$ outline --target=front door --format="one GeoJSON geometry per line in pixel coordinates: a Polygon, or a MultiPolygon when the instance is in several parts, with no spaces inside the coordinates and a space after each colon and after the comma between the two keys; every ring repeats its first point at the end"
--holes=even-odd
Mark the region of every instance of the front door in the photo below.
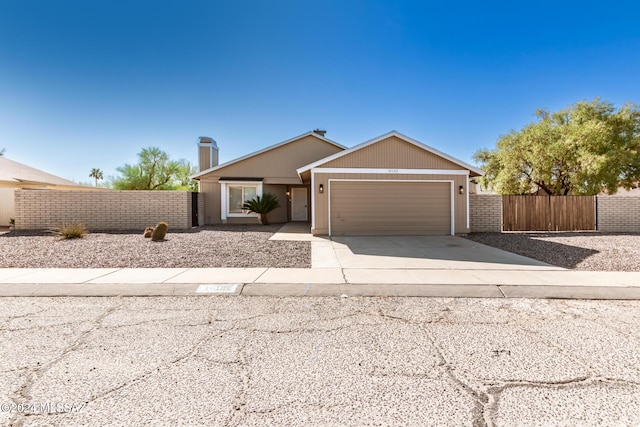
{"type": "Polygon", "coordinates": [[[291,221],[308,221],[307,196],[307,187],[291,187],[291,221]]]}

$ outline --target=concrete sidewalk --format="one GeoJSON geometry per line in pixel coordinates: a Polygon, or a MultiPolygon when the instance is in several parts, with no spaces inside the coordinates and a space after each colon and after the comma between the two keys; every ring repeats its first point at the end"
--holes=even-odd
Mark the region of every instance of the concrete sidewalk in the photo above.
{"type": "Polygon", "coordinates": [[[203,295],[308,296],[417,296],[450,297],[530,298],[625,299],[640,299],[640,272],[597,272],[550,269],[483,269],[479,270],[445,269],[405,269],[329,268],[295,269],[275,268],[164,268],[142,269],[119,268],[75,269],[18,269],[0,268],[0,296],[144,296],[203,295]]]}

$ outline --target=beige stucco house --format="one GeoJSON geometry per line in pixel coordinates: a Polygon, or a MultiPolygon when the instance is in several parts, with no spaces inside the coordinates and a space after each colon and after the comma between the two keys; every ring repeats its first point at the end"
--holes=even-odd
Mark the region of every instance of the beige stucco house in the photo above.
{"type": "Polygon", "coordinates": [[[243,202],[268,191],[278,197],[281,207],[268,215],[269,222],[310,221],[312,233],[318,235],[376,235],[465,234],[469,232],[469,178],[483,175],[482,171],[435,149],[394,131],[349,148],[343,146],[326,138],[323,131],[315,130],[221,165],[217,165],[218,151],[216,143],[211,138],[200,137],[199,148],[200,172],[192,177],[198,180],[205,200],[204,224],[258,222],[258,216],[241,210],[243,202]]]}
{"type": "Polygon", "coordinates": [[[36,189],[40,190],[44,189],[67,190],[91,190],[95,188],[84,186],[79,184],[26,165],[0,156],[0,226],[8,226],[10,218],[14,217],[15,213],[14,200],[14,194],[16,189],[36,189]]]}

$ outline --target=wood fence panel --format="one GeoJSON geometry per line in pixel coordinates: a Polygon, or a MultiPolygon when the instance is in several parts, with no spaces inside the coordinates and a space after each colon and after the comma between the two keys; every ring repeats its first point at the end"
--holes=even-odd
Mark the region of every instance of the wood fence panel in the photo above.
{"type": "Polygon", "coordinates": [[[571,231],[596,230],[595,216],[595,196],[550,196],[551,219],[552,218],[550,231],[571,231]]]}
{"type": "Polygon", "coordinates": [[[596,230],[595,215],[595,196],[541,196],[519,195],[503,196],[503,231],[569,231],[596,230]]]}
{"type": "Polygon", "coordinates": [[[550,222],[549,198],[545,197],[516,195],[503,196],[503,231],[544,231],[548,230],[550,222]]]}

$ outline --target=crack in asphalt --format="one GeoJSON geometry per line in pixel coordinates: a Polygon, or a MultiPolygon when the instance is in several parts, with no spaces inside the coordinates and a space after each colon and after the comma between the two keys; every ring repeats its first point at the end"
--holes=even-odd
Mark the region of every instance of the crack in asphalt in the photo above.
{"type": "MultiPolygon", "coordinates": [[[[154,365],[152,369],[142,373],[127,381],[100,394],[89,399],[88,398],[87,404],[109,396],[120,390],[130,387],[148,378],[160,370],[184,361],[195,356],[200,346],[213,337],[214,333],[206,334],[202,339],[195,343],[193,347],[183,354],[171,360],[165,362],[158,365],[154,365]]],[[[216,330],[215,335],[219,334],[221,332],[216,330]]]]}
{"type": "Polygon", "coordinates": [[[1,321],[0,328],[0,333],[5,331],[9,332],[22,330],[26,330],[35,328],[36,327],[22,328],[12,328],[9,326],[12,321],[18,319],[26,318],[26,319],[45,312],[51,309],[42,309],[36,311],[19,315],[3,317],[0,321],[1,321]]]}
{"type": "MultiPolygon", "coordinates": [[[[76,350],[83,342],[86,337],[100,327],[102,320],[121,307],[124,303],[109,307],[105,311],[95,318],[90,321],[91,326],[88,330],[81,332],[77,338],[69,345],[63,349],[61,353],[56,356],[45,363],[35,368],[30,368],[27,370],[26,379],[20,389],[10,397],[13,402],[17,404],[22,403],[27,403],[31,401],[31,390],[36,380],[43,374],[59,361],[69,354],[76,350]]],[[[15,413],[9,422],[10,425],[19,427],[24,424],[25,417],[30,416],[30,414],[15,413]]]]}
{"type": "MultiPolygon", "coordinates": [[[[4,329],[0,328],[0,332],[4,331],[7,332],[18,332],[35,331],[33,330],[40,331],[44,328],[41,324],[28,327],[20,328],[10,328],[4,329]]],[[[85,321],[76,321],[72,322],[57,323],[52,325],[47,325],[47,327],[57,327],[74,326],[85,323],[85,321]]]]}
{"type": "MultiPolygon", "coordinates": [[[[118,391],[134,385],[149,377],[163,368],[179,363],[190,358],[196,357],[199,349],[204,343],[216,337],[221,337],[233,329],[214,329],[193,345],[191,349],[186,352],[182,355],[174,359],[153,367],[153,368],[135,377],[124,383],[90,399],[87,403],[95,401],[109,396],[118,391]]],[[[178,325],[182,327],[212,326],[214,321],[214,312],[220,311],[215,309],[208,310],[208,321],[198,323],[183,325],[185,324],[178,325]]],[[[139,324],[145,324],[153,322],[158,322],[158,320],[147,322],[141,322],[137,324],[128,324],[109,326],[117,328],[135,326],[139,324]]],[[[186,310],[180,309],[163,311],[179,311],[183,312],[186,310]]],[[[175,319],[162,319],[164,321],[175,319]]]]}
{"type": "Polygon", "coordinates": [[[558,390],[575,387],[590,387],[604,384],[611,385],[640,386],[640,383],[631,381],[595,376],[597,377],[580,377],[573,379],[562,381],[513,381],[499,382],[492,386],[487,388],[486,392],[489,396],[493,397],[486,407],[487,411],[495,416],[497,411],[497,407],[499,403],[501,394],[506,390],[514,388],[520,388],[525,387],[532,388],[551,389],[558,390]]]}
{"type": "Polygon", "coordinates": [[[302,333],[312,333],[321,332],[325,333],[338,331],[348,329],[355,327],[368,326],[375,326],[375,323],[354,323],[346,325],[338,326],[331,328],[305,328],[307,327],[272,330],[268,329],[261,329],[257,327],[243,326],[239,326],[235,329],[251,332],[264,333],[277,335],[279,334],[302,333]]]}
{"type": "MultiPolygon", "coordinates": [[[[234,395],[232,404],[225,425],[238,425],[245,408],[247,399],[246,397],[249,390],[249,384],[251,377],[249,364],[247,360],[246,350],[248,345],[249,338],[245,336],[237,352],[238,356],[237,367],[238,365],[237,379],[240,386],[238,392],[234,395]]],[[[240,330],[237,327],[237,323],[235,323],[233,328],[230,331],[240,330]]]]}
{"type": "MultiPolygon", "coordinates": [[[[640,335],[636,335],[632,333],[622,330],[613,324],[609,323],[603,323],[599,318],[595,317],[591,318],[592,317],[584,317],[584,319],[594,322],[601,326],[614,332],[618,333],[635,342],[640,344],[640,335]]],[[[633,328],[637,328],[637,324],[629,323],[619,319],[616,319],[618,322],[623,323],[629,327],[633,328]]]]}
{"type": "Polygon", "coordinates": [[[580,366],[588,373],[585,377],[586,378],[593,376],[593,372],[591,368],[586,361],[578,357],[558,343],[550,339],[545,336],[539,331],[523,325],[521,325],[521,329],[532,333],[537,336],[540,341],[545,344],[549,346],[558,350],[558,351],[576,364],[580,366]]]}
{"type": "MultiPolygon", "coordinates": [[[[87,400],[87,404],[109,396],[118,391],[132,386],[144,380],[164,368],[179,363],[196,356],[199,349],[206,342],[215,337],[220,337],[231,330],[220,330],[216,329],[207,334],[190,348],[187,352],[176,358],[155,366],[151,369],[123,383],[87,400]]],[[[67,348],[57,357],[47,364],[47,370],[64,357],[77,349],[81,342],[81,339],[98,328],[117,328],[135,326],[139,324],[124,324],[105,327],[99,323],[109,315],[117,311],[122,305],[111,308],[97,318],[93,320],[94,327],[84,333],[72,345],[67,348]]],[[[30,416],[46,416],[59,415],[56,413],[39,413],[37,414],[24,414],[23,417],[30,416]]],[[[177,325],[181,327],[190,326],[211,326],[210,319],[208,322],[195,324],[177,325]]],[[[25,421],[16,416],[16,419],[11,421],[10,425],[21,426],[25,421]]],[[[31,397],[27,394],[22,392],[22,401],[27,402],[31,397]]],[[[27,382],[30,388],[36,378],[32,377],[27,382]]],[[[209,319],[213,318],[210,311],[209,319]]],[[[142,322],[140,324],[145,324],[149,322],[142,322]]],[[[234,363],[223,363],[231,365],[234,363]]],[[[25,384],[23,390],[27,389],[25,384]]]]}
{"type": "MultiPolygon", "coordinates": [[[[537,330],[520,326],[524,329],[537,335],[543,343],[557,350],[579,366],[583,367],[588,374],[567,380],[553,381],[500,381],[488,383],[477,378],[473,379],[484,389],[476,390],[463,379],[458,377],[454,371],[457,365],[446,358],[444,350],[440,347],[438,339],[431,332],[428,327],[431,324],[451,324],[445,313],[451,310],[446,309],[441,312],[439,317],[422,321],[413,321],[409,319],[380,312],[380,316],[385,318],[415,325],[421,327],[429,337],[436,351],[443,362],[442,366],[453,381],[458,384],[473,397],[477,404],[481,405],[480,412],[473,421],[473,426],[493,426],[500,394],[507,388],[528,386],[532,387],[561,388],[582,385],[603,384],[601,383],[614,384],[639,385],[632,381],[606,378],[594,376],[593,371],[589,368],[588,364],[557,343],[546,338],[537,330]]],[[[470,322],[474,324],[489,324],[489,322],[470,322]]]]}
{"type": "Polygon", "coordinates": [[[474,409],[474,418],[471,423],[475,427],[485,427],[493,425],[492,419],[486,416],[485,410],[490,402],[492,396],[486,393],[475,391],[473,387],[454,374],[455,365],[446,356],[437,339],[428,328],[429,324],[449,323],[444,313],[450,310],[446,309],[436,313],[440,316],[429,320],[417,321],[398,316],[389,315],[380,311],[380,316],[393,320],[398,321],[416,326],[423,330],[430,341],[440,360],[439,366],[443,368],[446,375],[456,384],[472,397],[475,402],[474,409]]]}
{"type": "Polygon", "coordinates": [[[491,418],[487,416],[486,410],[492,396],[486,393],[476,391],[468,384],[454,373],[455,365],[445,356],[445,352],[440,346],[438,341],[429,329],[427,324],[420,326],[425,332],[442,362],[442,366],[446,374],[450,377],[453,382],[457,384],[472,397],[475,402],[474,409],[474,418],[471,423],[475,427],[489,427],[494,425],[491,418]]]}
{"type": "MultiPolygon", "coordinates": [[[[244,317],[233,318],[243,307],[239,305],[234,307],[238,300],[222,299],[208,309],[207,321],[181,323],[179,318],[165,318],[126,324],[104,325],[104,319],[117,312],[124,311],[125,301],[107,308],[95,318],[80,322],[62,323],[55,326],[68,326],[91,325],[85,331],[81,332],[54,357],[38,366],[0,371],[24,374],[26,378],[18,391],[9,397],[15,403],[25,403],[30,401],[32,387],[51,367],[76,350],[98,329],[113,329],[146,325],[159,322],[169,322],[177,328],[192,327],[210,327],[203,336],[178,355],[104,392],[90,398],[87,403],[95,402],[141,382],[162,370],[191,359],[202,360],[206,363],[228,367],[237,380],[238,389],[234,395],[224,424],[233,425],[242,424],[244,415],[269,413],[292,407],[329,409],[349,406],[347,404],[311,403],[299,399],[266,409],[248,410],[247,405],[252,376],[252,360],[248,350],[253,333],[261,333],[269,341],[282,334],[318,333],[322,334],[362,327],[375,327],[377,318],[383,323],[401,322],[418,328],[423,331],[431,344],[438,359],[435,369],[440,370],[436,378],[447,377],[464,393],[471,397],[473,403],[471,424],[477,427],[490,427],[496,424],[501,396],[506,390],[523,387],[558,389],[604,385],[640,387],[640,382],[602,376],[589,366],[588,362],[534,328],[516,320],[506,320],[499,322],[468,322],[474,324],[518,324],[523,330],[534,334],[543,344],[556,350],[585,371],[586,375],[560,381],[501,380],[491,381],[473,376],[463,376],[461,371],[464,367],[451,359],[429,326],[433,324],[457,324],[449,315],[457,310],[446,307],[426,314],[433,318],[416,320],[398,313],[402,306],[395,300],[372,304],[374,308],[362,309],[351,307],[345,314],[324,316],[327,306],[307,303],[306,310],[282,308],[244,317]],[[229,360],[219,360],[199,353],[210,341],[238,331],[243,331],[233,358],[229,360]],[[273,316],[289,313],[307,314],[313,313],[314,319],[300,322],[300,327],[281,328],[246,324],[273,316]],[[361,315],[373,322],[360,322],[325,328],[313,327],[316,322],[352,321],[361,315]],[[229,315],[228,309],[236,310],[229,315]],[[225,325],[222,329],[215,327],[225,325]]],[[[555,306],[563,317],[579,318],[594,322],[611,330],[638,341],[637,337],[621,331],[599,319],[573,311],[580,308],[571,308],[562,301],[555,306]],[[562,307],[573,310],[565,312],[562,307]]],[[[435,378],[430,375],[391,371],[380,371],[374,368],[365,374],[369,377],[400,377],[435,378]]],[[[15,414],[9,421],[9,425],[22,426],[28,416],[58,415],[52,414],[15,414]]],[[[48,309],[9,318],[14,319],[34,317],[48,309]]],[[[183,312],[187,318],[192,312],[188,309],[166,309],[167,314],[173,312],[183,312]]],[[[542,322],[550,316],[543,312],[535,312],[542,322]]],[[[382,352],[381,343],[374,340],[373,344],[382,352]]],[[[513,312],[517,317],[523,313],[513,312]]],[[[10,332],[18,332],[24,329],[17,329],[10,332]]]]}

